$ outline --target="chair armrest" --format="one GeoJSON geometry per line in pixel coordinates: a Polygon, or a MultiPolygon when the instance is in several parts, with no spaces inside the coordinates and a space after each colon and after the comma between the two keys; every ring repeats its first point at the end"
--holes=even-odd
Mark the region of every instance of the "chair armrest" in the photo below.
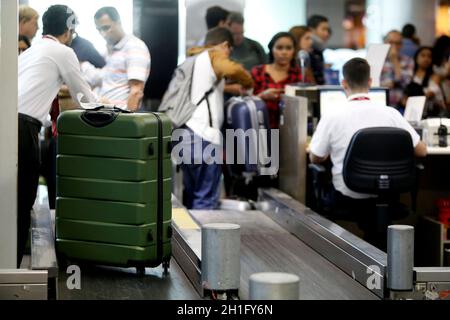
{"type": "Polygon", "coordinates": [[[322,213],[324,209],[324,205],[322,197],[327,184],[328,177],[327,172],[328,174],[326,167],[322,165],[314,164],[308,164],[308,168],[311,174],[311,179],[313,192],[315,200],[315,204],[313,208],[317,213],[322,213]]]}

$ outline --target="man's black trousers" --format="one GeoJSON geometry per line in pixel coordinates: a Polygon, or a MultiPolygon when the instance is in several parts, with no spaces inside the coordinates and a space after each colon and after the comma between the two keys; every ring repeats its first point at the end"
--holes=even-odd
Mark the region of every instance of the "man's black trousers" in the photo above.
{"type": "Polygon", "coordinates": [[[17,263],[19,268],[25,249],[29,233],[31,214],[31,210],[34,204],[36,197],[39,178],[40,161],[39,152],[39,133],[41,129],[41,123],[37,120],[24,114],[19,114],[19,128],[18,171],[18,194],[17,201],[18,209],[17,234],[18,238],[17,247],[17,263]]]}

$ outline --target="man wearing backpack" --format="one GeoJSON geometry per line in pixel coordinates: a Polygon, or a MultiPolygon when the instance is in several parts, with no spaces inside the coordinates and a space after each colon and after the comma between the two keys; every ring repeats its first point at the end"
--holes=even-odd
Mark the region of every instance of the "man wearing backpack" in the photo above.
{"type": "MultiPolygon", "coordinates": [[[[188,54],[195,57],[195,66],[193,66],[190,90],[190,106],[194,106],[185,123],[183,121],[176,123],[176,127],[184,129],[188,139],[183,139],[179,145],[183,150],[191,148],[189,163],[182,163],[184,190],[184,204],[188,209],[205,210],[216,209],[218,205],[220,192],[221,165],[204,158],[205,149],[222,150],[222,139],[221,130],[224,120],[224,104],[223,97],[225,78],[235,81],[247,89],[251,89],[253,85],[252,77],[242,66],[230,60],[230,54],[233,43],[233,36],[227,28],[219,27],[209,31],[206,37],[206,46],[189,50],[188,54]]],[[[164,104],[167,99],[163,99],[161,111],[166,111],[171,108],[164,104]]],[[[180,92],[174,94],[180,97],[180,92]]]]}

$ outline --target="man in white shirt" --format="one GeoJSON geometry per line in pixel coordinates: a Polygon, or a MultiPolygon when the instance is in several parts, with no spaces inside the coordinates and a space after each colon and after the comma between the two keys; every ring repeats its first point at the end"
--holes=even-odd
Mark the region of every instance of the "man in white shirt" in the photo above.
{"type": "Polygon", "coordinates": [[[43,39],[36,43],[19,57],[18,75],[19,147],[18,186],[18,264],[20,264],[27,239],[30,222],[30,212],[36,197],[39,175],[39,143],[38,136],[42,126],[47,120],[53,102],[63,84],[67,85],[73,97],[83,96],[82,102],[95,102],[95,98],[91,91],[89,86],[82,77],[78,60],[73,50],[69,46],[72,40],[76,23],[76,16],[67,6],[57,5],[49,8],[43,17],[43,39]]]}
{"type": "Polygon", "coordinates": [[[150,74],[151,59],[149,49],[143,41],[132,35],[127,35],[124,31],[121,22],[120,16],[116,9],[112,7],[106,7],[99,9],[95,16],[95,22],[97,29],[106,41],[108,45],[108,55],[106,58],[106,66],[102,69],[96,69],[88,63],[82,63],[83,72],[91,86],[99,88],[99,95],[110,103],[119,106],[127,107],[131,111],[137,111],[141,106],[146,82],[150,74]]]}
{"type": "Polygon", "coordinates": [[[348,105],[341,109],[337,112],[328,114],[322,118],[314,135],[310,147],[310,157],[312,163],[322,163],[330,157],[333,164],[332,175],[333,173],[333,183],[335,190],[344,196],[354,199],[366,199],[372,197],[372,195],[360,194],[348,189],[344,182],[342,173],[344,159],[349,145],[355,133],[362,129],[374,127],[391,127],[400,128],[408,131],[411,135],[416,156],[421,157],[425,157],[427,153],[426,145],[420,141],[420,137],[412,127],[401,115],[398,111],[393,108],[370,101],[368,94],[371,86],[370,71],[370,67],[366,60],[358,58],[349,61],[344,67],[344,79],[342,83],[348,99],[348,105]]]}

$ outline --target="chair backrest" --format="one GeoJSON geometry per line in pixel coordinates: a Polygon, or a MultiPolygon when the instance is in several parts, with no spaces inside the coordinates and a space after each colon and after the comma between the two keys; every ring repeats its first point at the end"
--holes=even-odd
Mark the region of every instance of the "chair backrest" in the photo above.
{"type": "Polygon", "coordinates": [[[411,136],[408,132],[402,129],[385,127],[363,129],[359,131],[354,135],[348,148],[346,156],[344,161],[343,174],[344,181],[348,188],[355,192],[380,195],[390,193],[401,193],[410,191],[413,187],[415,179],[415,162],[414,149],[411,136]]]}

